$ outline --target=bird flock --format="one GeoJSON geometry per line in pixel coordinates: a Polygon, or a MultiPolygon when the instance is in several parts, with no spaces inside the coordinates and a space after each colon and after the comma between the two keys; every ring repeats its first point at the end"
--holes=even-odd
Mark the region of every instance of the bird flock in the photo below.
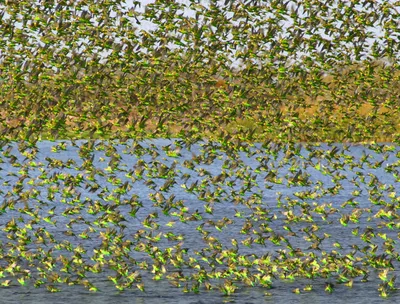
{"type": "Polygon", "coordinates": [[[293,289],[294,294],[312,292],[316,282],[323,282],[325,291],[330,294],[340,284],[352,287],[371,280],[377,281],[377,292],[385,298],[398,289],[395,275],[399,265],[400,199],[397,190],[400,179],[400,116],[399,5],[391,1],[184,1],[158,1],[144,6],[140,1],[76,1],[5,1],[0,6],[0,285],[5,288],[28,285],[56,292],[69,285],[81,285],[93,292],[101,290],[98,283],[104,278],[118,290],[136,289],[146,293],[146,281],[166,280],[175,288],[194,293],[218,290],[227,296],[242,288],[261,287],[270,296],[276,280],[293,282],[305,278],[308,283],[293,289]]]}

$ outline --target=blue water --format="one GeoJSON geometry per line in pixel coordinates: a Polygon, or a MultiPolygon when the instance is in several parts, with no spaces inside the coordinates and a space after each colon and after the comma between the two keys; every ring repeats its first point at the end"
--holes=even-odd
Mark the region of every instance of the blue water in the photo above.
{"type": "MultiPolygon", "coordinates": [[[[368,245],[351,232],[358,227],[360,234],[368,227],[373,227],[376,234],[371,243],[378,245],[376,255],[384,252],[383,240],[378,233],[394,240],[394,252],[400,252],[397,238],[398,228],[388,229],[389,220],[375,215],[388,205],[398,206],[396,174],[399,148],[383,144],[381,153],[363,145],[324,145],[310,147],[301,144],[293,154],[285,147],[255,145],[247,152],[230,155],[210,143],[200,143],[187,148],[180,148],[178,158],[164,150],[174,151],[177,143],[172,140],[150,140],[145,142],[121,144],[93,141],[93,152],[84,157],[82,146],[84,141],[37,142],[37,155],[31,161],[16,143],[3,148],[0,176],[2,212],[0,216],[1,270],[10,266],[6,256],[18,257],[21,253],[17,250],[18,239],[7,238],[6,225],[14,218],[19,228],[24,228],[34,217],[21,211],[29,209],[41,219],[27,233],[33,241],[25,249],[36,254],[42,249],[56,259],[59,255],[69,257],[73,254],[64,248],[56,249],[56,245],[70,243],[75,249],[78,245],[85,250],[81,258],[89,265],[95,264],[91,258],[102,245],[101,232],[105,233],[108,229],[94,224],[100,217],[108,216],[105,210],[92,215],[89,208],[97,202],[125,219],[122,227],[109,222],[107,227],[121,234],[124,241],[131,240],[134,244],[129,255],[137,264],[128,264],[130,272],[138,271],[145,286],[145,293],[134,287],[120,292],[107,277],[115,275],[115,271],[106,265],[100,273],[86,272],[86,279],[99,288],[98,292],[90,292],[81,285],[57,285],[61,292],[49,293],[45,287],[35,288],[29,280],[25,287],[5,271],[3,280],[11,280],[10,287],[0,287],[0,303],[178,303],[288,303],[319,303],[326,301],[333,303],[356,303],[399,302],[400,296],[396,290],[391,290],[387,299],[379,297],[377,270],[371,269],[367,282],[361,282],[361,278],[355,278],[352,288],[337,283],[335,277],[311,279],[298,278],[291,280],[273,279],[271,288],[239,284],[235,293],[226,297],[216,288],[210,291],[200,288],[200,293],[183,293],[184,283],[181,288],[173,287],[164,276],[178,270],[169,265],[162,280],[154,281],[151,271],[152,259],[146,252],[132,249],[147,238],[135,239],[139,234],[153,237],[160,233],[160,240],[152,244],[161,250],[179,245],[187,251],[183,259],[195,258],[201,262],[202,254],[209,257],[213,254],[198,227],[203,224],[203,229],[220,242],[222,250],[232,249],[232,238],[239,243],[239,254],[260,257],[264,255],[279,256],[279,250],[287,250],[285,244],[277,245],[267,240],[264,245],[253,243],[249,248],[241,243],[250,237],[256,237],[252,230],[259,230],[262,224],[267,224],[275,233],[285,235],[294,248],[299,248],[305,253],[315,250],[309,248],[312,242],[306,241],[304,229],[313,225],[319,226],[318,235],[330,234],[314,253],[318,256],[335,251],[342,255],[349,254],[357,245],[361,248],[368,245]],[[324,204],[328,210],[336,209],[325,221],[319,213],[311,212],[312,222],[304,220],[303,211],[324,204]],[[156,203],[159,193],[174,203],[179,202],[187,211],[179,218],[179,208],[165,209],[165,203],[156,203]],[[35,232],[42,228],[54,238],[54,243],[39,244],[35,232]],[[346,228],[339,219],[356,211],[360,213],[358,222],[348,221],[346,228]],[[267,223],[255,214],[257,206],[266,209],[271,220],[267,223]],[[143,226],[143,222],[150,213],[154,216],[153,223],[160,228],[152,230],[143,226]],[[316,187],[319,197],[300,199],[300,194],[316,187]],[[134,217],[128,214],[132,209],[127,202],[131,199],[141,203],[134,217]],[[372,204],[374,189],[380,194],[381,204],[372,204]],[[297,222],[288,222],[288,211],[302,219],[297,222]],[[305,184],[297,183],[296,176],[298,172],[308,180],[305,184]],[[252,224],[249,235],[240,233],[246,223],[252,224]],[[169,233],[183,236],[178,240],[169,240],[164,236],[169,233]],[[334,284],[334,291],[330,294],[324,291],[327,282],[334,284]],[[227,220],[232,220],[219,231],[213,226],[227,220]],[[289,226],[297,236],[288,236],[283,226],[289,226]],[[358,205],[341,206],[352,198],[358,205]],[[265,178],[272,170],[276,170],[275,179],[265,178]],[[310,283],[314,289],[308,293],[302,289],[310,283]],[[141,261],[150,265],[148,270],[140,269],[141,261]],[[82,176],[80,184],[71,184],[78,175],[82,176]],[[127,185],[126,192],[118,193],[118,187],[127,185]],[[85,240],[78,235],[85,231],[90,238],[85,240]],[[193,214],[201,215],[201,219],[188,218],[193,214]],[[168,189],[165,183],[170,179],[174,181],[168,189]],[[341,188],[336,193],[332,188],[340,184],[341,188]],[[184,189],[196,185],[191,193],[184,189]],[[206,212],[205,205],[212,210],[212,214],[206,212]],[[292,291],[298,288],[302,293],[296,294],[292,291]],[[118,205],[112,200],[119,196],[118,205]],[[334,247],[334,243],[340,243],[341,248],[334,247]],[[23,189],[18,191],[18,181],[23,189]],[[48,183],[44,182],[49,178],[54,178],[48,183]],[[221,176],[226,172],[225,181],[221,176]]],[[[37,276],[41,262],[36,260],[30,264],[20,256],[20,268],[30,270],[33,278],[37,276]]],[[[395,268],[389,275],[397,275],[398,263],[395,259],[391,262],[395,268]]],[[[183,272],[189,276],[194,270],[184,266],[183,272]]],[[[215,268],[223,270],[227,266],[217,264],[215,268]]],[[[59,262],[53,269],[59,272],[59,262]]],[[[399,223],[395,216],[393,224],[399,223]]]]}

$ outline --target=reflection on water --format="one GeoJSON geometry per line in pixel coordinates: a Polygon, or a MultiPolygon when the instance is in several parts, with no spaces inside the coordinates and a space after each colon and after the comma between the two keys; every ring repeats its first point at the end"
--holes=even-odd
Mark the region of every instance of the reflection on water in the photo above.
{"type": "MultiPolygon", "coordinates": [[[[378,289],[382,270],[365,266],[366,258],[380,257],[395,267],[388,275],[388,279],[397,274],[398,230],[396,182],[398,147],[378,153],[362,145],[346,147],[322,145],[316,148],[298,147],[297,153],[290,153],[282,147],[278,150],[257,145],[248,153],[242,152],[235,159],[206,144],[177,149],[172,141],[155,140],[133,145],[108,145],[96,142],[91,153],[82,148],[82,143],[39,142],[37,155],[32,159],[19,153],[16,145],[2,156],[0,241],[2,246],[0,265],[5,280],[11,280],[9,287],[0,288],[0,303],[122,303],[223,303],[297,302],[320,303],[327,300],[331,303],[370,303],[381,300],[378,289]],[[216,286],[223,286],[225,279],[234,280],[238,273],[250,276],[260,271],[257,259],[269,258],[281,267],[271,279],[271,287],[239,283],[233,295],[225,296],[216,286]],[[210,280],[215,288],[208,290],[201,284],[198,295],[192,282],[171,281],[166,277],[172,274],[188,276],[204,271],[226,273],[227,268],[232,268],[231,277],[210,280]],[[34,288],[32,278],[23,287],[17,280],[25,268],[34,279],[43,276],[45,259],[55,264],[47,272],[47,284],[60,287],[60,292],[50,294],[45,287],[34,288]],[[362,269],[370,268],[368,274],[354,276],[352,289],[338,282],[338,278],[347,268],[336,269],[328,260],[333,258],[362,269]],[[121,270],[110,258],[118,254],[127,274],[140,274],[141,279],[119,292],[111,279],[121,270]],[[317,276],[312,280],[290,276],[298,268],[311,266],[299,262],[312,258],[318,262],[310,272],[326,267],[332,273],[323,278],[317,276]],[[163,271],[154,270],[153,266],[163,253],[163,260],[173,259],[178,254],[185,263],[170,262],[163,271]],[[69,259],[80,258],[71,264],[71,269],[62,272],[62,256],[69,259]],[[12,259],[21,267],[14,278],[8,270],[12,259]],[[88,281],[100,290],[95,293],[84,288],[81,281],[88,281]],[[244,258],[235,265],[224,255],[235,254],[244,258]],[[51,283],[56,273],[72,285],[51,283]],[[290,258],[301,264],[289,266],[285,264],[290,258]],[[332,294],[325,291],[328,282],[333,284],[332,294]],[[23,249],[18,241],[22,239],[30,239],[23,249]],[[135,286],[144,282],[145,292],[135,286]],[[122,250],[130,242],[130,252],[122,250]],[[18,230],[12,230],[13,217],[18,230]],[[33,259],[26,258],[26,252],[32,253],[33,259]],[[303,290],[311,283],[312,291],[303,290]],[[299,255],[297,261],[290,253],[299,255]]],[[[391,290],[388,302],[397,302],[400,298],[397,291],[391,290]]]]}

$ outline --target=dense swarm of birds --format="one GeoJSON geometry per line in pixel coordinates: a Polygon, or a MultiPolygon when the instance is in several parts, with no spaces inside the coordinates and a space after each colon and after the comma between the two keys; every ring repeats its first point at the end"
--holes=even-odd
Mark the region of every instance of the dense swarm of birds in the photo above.
{"type": "Polygon", "coordinates": [[[377,273],[378,291],[384,298],[397,289],[395,272],[400,262],[398,239],[400,234],[398,183],[400,179],[400,138],[399,5],[388,1],[188,1],[183,2],[162,0],[144,6],[137,0],[130,6],[119,0],[45,1],[10,1],[0,3],[0,282],[3,287],[30,284],[56,292],[66,285],[82,285],[92,291],[98,291],[95,278],[104,275],[120,290],[135,288],[145,292],[145,277],[167,280],[175,287],[194,293],[214,289],[228,295],[245,286],[265,286],[267,295],[276,280],[310,279],[310,284],[292,291],[298,293],[312,291],[314,279],[324,279],[326,292],[331,293],[336,285],[367,281],[371,273],[377,273]],[[38,149],[44,142],[52,145],[38,149]]]}

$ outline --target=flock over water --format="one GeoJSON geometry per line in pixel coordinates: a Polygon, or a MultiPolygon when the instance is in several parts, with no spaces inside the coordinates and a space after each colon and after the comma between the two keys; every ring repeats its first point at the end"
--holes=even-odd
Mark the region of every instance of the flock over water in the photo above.
{"type": "Polygon", "coordinates": [[[138,289],[143,292],[152,281],[165,281],[184,292],[196,293],[217,290],[226,295],[251,287],[264,287],[264,295],[269,295],[278,281],[303,282],[292,293],[305,293],[313,291],[314,285],[330,294],[339,286],[352,287],[371,280],[376,283],[376,292],[385,297],[397,290],[396,277],[399,260],[399,194],[396,186],[400,179],[398,168],[400,150],[397,146],[386,144],[361,145],[327,144],[266,145],[258,144],[233,156],[222,152],[215,142],[203,142],[185,148],[181,140],[160,140],[120,143],[108,141],[44,141],[31,148],[15,143],[3,147],[1,157],[1,256],[0,269],[2,287],[24,285],[45,288],[52,292],[60,291],[64,286],[81,285],[91,291],[97,291],[105,279],[118,290],[138,289]]]}
{"type": "Polygon", "coordinates": [[[400,66],[399,5],[395,1],[245,0],[241,1],[159,0],[144,5],[142,1],[1,1],[0,12],[0,302],[26,296],[42,304],[46,295],[59,292],[50,302],[63,299],[90,302],[110,293],[156,303],[177,297],[185,303],[203,301],[199,293],[209,296],[210,302],[233,301],[242,302],[279,301],[290,303],[302,298],[309,302],[334,301],[345,302],[386,297],[398,302],[399,235],[400,129],[400,66]]]}

